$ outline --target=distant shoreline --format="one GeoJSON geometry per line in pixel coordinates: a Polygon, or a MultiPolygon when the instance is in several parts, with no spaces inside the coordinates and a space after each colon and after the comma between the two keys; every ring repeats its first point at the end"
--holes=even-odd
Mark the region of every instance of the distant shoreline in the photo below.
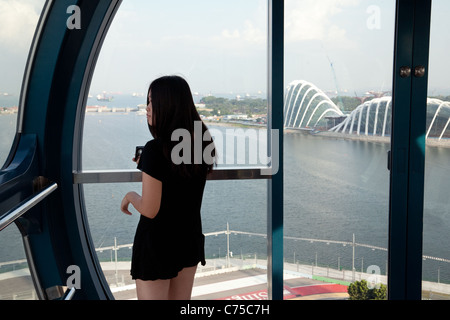
{"type": "Polygon", "coordinates": [[[355,135],[343,133],[339,133],[327,131],[323,131],[316,134],[315,135],[324,137],[340,139],[349,140],[365,141],[372,142],[386,143],[390,143],[391,139],[390,136],[386,137],[369,135],[355,135]]]}
{"type": "MultiPolygon", "coordinates": [[[[326,131],[323,132],[320,132],[314,135],[330,138],[349,140],[363,141],[383,143],[390,144],[391,142],[391,136],[385,137],[369,135],[354,135],[342,133],[338,133],[326,131]]],[[[450,148],[450,139],[444,139],[438,140],[438,138],[427,138],[426,142],[426,146],[437,147],[450,148]]]]}
{"type": "MultiPolygon", "coordinates": [[[[303,130],[284,129],[284,133],[293,134],[297,133],[325,138],[359,141],[364,141],[376,143],[391,144],[391,136],[385,137],[369,135],[355,135],[343,133],[339,133],[327,131],[320,131],[312,134],[310,130],[301,131],[303,130]]],[[[219,122],[203,121],[208,126],[238,127],[244,127],[251,128],[256,126],[264,128],[266,127],[262,125],[254,125],[237,123],[229,122],[219,122]]],[[[450,139],[445,139],[439,140],[436,138],[428,138],[426,141],[426,146],[435,147],[450,148],[450,139]]]]}
{"type": "Polygon", "coordinates": [[[231,127],[238,127],[255,128],[260,128],[265,129],[266,127],[266,125],[259,124],[255,124],[239,122],[230,122],[216,121],[212,121],[202,120],[208,127],[211,126],[231,127]]]}
{"type": "MultiPolygon", "coordinates": [[[[320,131],[316,133],[311,133],[311,130],[304,130],[284,129],[284,133],[295,133],[306,134],[319,137],[336,139],[360,141],[365,141],[369,142],[390,144],[392,138],[388,137],[385,137],[369,135],[355,135],[343,133],[339,133],[326,131],[320,131]]],[[[234,122],[214,121],[202,120],[208,126],[231,127],[254,128],[261,128],[265,130],[266,126],[262,124],[255,124],[239,122],[234,122]]],[[[428,138],[426,142],[426,146],[435,147],[450,148],[450,139],[443,139],[439,140],[436,138],[428,138]]],[[[107,114],[114,115],[126,114],[130,114],[132,112],[89,112],[85,115],[103,115],[107,114]]],[[[0,115],[11,115],[14,113],[0,113],[0,115]]]]}

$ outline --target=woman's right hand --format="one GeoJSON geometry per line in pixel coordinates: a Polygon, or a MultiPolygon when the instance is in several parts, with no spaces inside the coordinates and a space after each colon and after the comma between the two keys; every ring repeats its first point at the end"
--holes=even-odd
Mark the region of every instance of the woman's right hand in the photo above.
{"type": "Polygon", "coordinates": [[[128,215],[132,215],[133,214],[129,211],[128,207],[130,203],[130,201],[128,197],[128,193],[127,193],[122,200],[121,205],[121,211],[126,214],[128,215]]]}

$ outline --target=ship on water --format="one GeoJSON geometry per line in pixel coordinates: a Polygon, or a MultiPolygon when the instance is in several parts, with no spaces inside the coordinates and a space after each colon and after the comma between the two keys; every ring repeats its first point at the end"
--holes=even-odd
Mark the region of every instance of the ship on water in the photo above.
{"type": "Polygon", "coordinates": [[[97,98],[98,101],[103,101],[110,102],[112,101],[114,97],[112,96],[107,96],[104,91],[102,94],[98,94],[96,98],[97,98]]]}

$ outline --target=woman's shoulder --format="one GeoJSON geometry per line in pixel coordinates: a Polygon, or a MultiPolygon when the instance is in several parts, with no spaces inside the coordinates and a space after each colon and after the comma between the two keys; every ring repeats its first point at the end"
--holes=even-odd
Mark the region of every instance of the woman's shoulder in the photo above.
{"type": "Polygon", "coordinates": [[[145,145],[140,159],[137,168],[159,180],[161,180],[163,176],[160,176],[161,169],[166,167],[164,158],[162,145],[159,139],[155,139],[148,141],[145,145]]]}
{"type": "Polygon", "coordinates": [[[161,139],[152,139],[146,143],[142,152],[141,159],[146,162],[150,161],[152,162],[157,161],[161,161],[163,157],[163,146],[160,140],[161,139]]]}
{"type": "Polygon", "coordinates": [[[158,151],[162,149],[162,143],[160,139],[159,138],[155,138],[151,140],[150,140],[145,144],[144,149],[145,150],[151,150],[158,151]]]}

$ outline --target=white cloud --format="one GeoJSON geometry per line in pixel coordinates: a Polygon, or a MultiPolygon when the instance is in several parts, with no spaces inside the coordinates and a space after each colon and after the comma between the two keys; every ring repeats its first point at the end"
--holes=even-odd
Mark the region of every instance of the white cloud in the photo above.
{"type": "Polygon", "coordinates": [[[226,28],[222,30],[220,36],[213,37],[214,40],[224,41],[226,45],[236,49],[236,47],[242,48],[244,50],[249,50],[244,46],[265,45],[267,42],[268,35],[267,26],[267,0],[258,0],[256,8],[250,14],[237,28],[235,27],[232,31],[226,28]]]}
{"type": "Polygon", "coordinates": [[[301,1],[287,0],[285,5],[286,9],[285,18],[285,41],[290,42],[296,42],[306,40],[335,41],[340,42],[349,40],[346,37],[346,30],[332,23],[332,18],[342,11],[346,7],[358,5],[359,0],[305,0],[301,1]]]}
{"type": "Polygon", "coordinates": [[[34,34],[39,16],[42,6],[36,6],[42,1],[28,1],[6,0],[0,0],[0,46],[3,50],[7,49],[13,51],[22,51],[30,46],[31,40],[34,34]]]}
{"type": "Polygon", "coordinates": [[[267,42],[267,30],[257,26],[256,27],[254,22],[250,20],[244,20],[242,27],[233,29],[234,30],[227,29],[223,29],[220,35],[213,36],[210,40],[215,41],[215,45],[221,47],[232,50],[236,53],[248,53],[254,50],[255,46],[259,48],[262,44],[263,47],[267,42]]]}
{"type": "Polygon", "coordinates": [[[261,30],[261,28],[255,27],[251,21],[247,20],[245,23],[244,29],[242,33],[243,33],[243,39],[247,41],[253,43],[259,43],[257,44],[265,43],[267,40],[267,30],[261,30]]]}
{"type": "Polygon", "coordinates": [[[227,39],[236,39],[240,38],[240,34],[239,30],[236,29],[232,31],[232,32],[227,29],[224,29],[221,33],[222,37],[223,37],[227,39]]]}

